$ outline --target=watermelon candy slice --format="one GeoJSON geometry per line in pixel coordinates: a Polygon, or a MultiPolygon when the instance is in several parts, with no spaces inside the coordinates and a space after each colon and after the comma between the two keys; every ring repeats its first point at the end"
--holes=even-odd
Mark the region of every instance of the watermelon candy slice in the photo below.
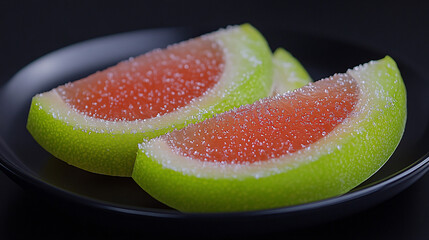
{"type": "Polygon", "coordinates": [[[70,164],[91,172],[117,176],[130,176],[133,168],[138,143],[145,139],[155,137],[185,126],[191,123],[199,122],[218,113],[249,103],[266,96],[270,93],[272,85],[272,69],[271,52],[263,36],[248,23],[223,29],[203,36],[170,46],[162,50],[156,50],[128,60],[80,80],[60,86],[50,91],[36,95],[33,99],[28,117],[27,128],[37,142],[54,156],[70,164]]]}
{"type": "Polygon", "coordinates": [[[325,79],[312,83],[294,91],[261,100],[221,114],[207,120],[144,142],[140,144],[132,176],[135,181],[147,192],[160,201],[181,211],[192,212],[223,212],[256,210],[281,207],[309,202],[344,194],[364,181],[377,171],[389,158],[399,143],[405,127],[406,117],[406,90],[397,66],[393,59],[388,56],[378,61],[373,61],[325,79]]]}
{"type": "Polygon", "coordinates": [[[272,96],[296,89],[304,86],[312,81],[310,76],[305,69],[298,60],[291,53],[287,51],[283,48],[277,48],[273,54],[273,69],[274,67],[273,75],[273,79],[272,96]]]}

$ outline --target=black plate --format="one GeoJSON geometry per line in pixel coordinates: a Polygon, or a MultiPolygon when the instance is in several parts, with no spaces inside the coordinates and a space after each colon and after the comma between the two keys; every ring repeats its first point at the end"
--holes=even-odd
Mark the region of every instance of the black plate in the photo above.
{"type": "MultiPolygon", "coordinates": [[[[362,210],[385,200],[409,186],[427,171],[429,159],[428,149],[429,143],[429,102],[425,96],[429,91],[429,82],[425,81],[412,67],[401,61],[400,56],[391,56],[397,61],[405,82],[408,94],[408,119],[404,136],[395,153],[383,168],[364,183],[345,195],[307,204],[260,211],[233,213],[205,214],[193,214],[181,213],[162,204],[152,198],[135,184],[132,179],[105,176],[89,173],[68,165],[50,155],[38,145],[27,131],[25,126],[32,95],[37,93],[47,91],[61,84],[78,79],[132,56],[138,55],[152,49],[197,36],[210,30],[205,29],[169,28],[163,29],[145,30],[114,35],[87,41],[58,50],[35,61],[20,71],[0,88],[0,165],[3,171],[20,184],[58,202],[72,203],[74,213],[89,215],[112,225],[138,226],[146,231],[179,229],[183,231],[195,231],[223,229],[228,232],[253,232],[300,227],[331,220],[362,210]]],[[[303,64],[314,79],[319,79],[337,72],[343,72],[356,65],[384,57],[386,53],[382,53],[357,45],[320,37],[293,32],[262,29],[273,50],[281,45],[294,54],[303,64]]]]}

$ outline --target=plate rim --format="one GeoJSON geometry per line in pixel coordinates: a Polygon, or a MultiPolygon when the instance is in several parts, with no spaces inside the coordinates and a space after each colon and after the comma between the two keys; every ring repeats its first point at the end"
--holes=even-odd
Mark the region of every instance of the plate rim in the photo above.
{"type": "Polygon", "coordinates": [[[344,204],[378,192],[391,189],[396,185],[404,183],[408,179],[416,178],[408,184],[410,185],[417,180],[416,175],[424,175],[429,169],[429,152],[415,161],[406,168],[375,182],[364,188],[338,196],[307,203],[296,205],[269,209],[237,212],[201,213],[195,213],[183,212],[173,209],[156,209],[141,207],[132,207],[128,206],[95,199],[87,196],[83,196],[50,184],[43,180],[24,173],[8,161],[4,155],[4,141],[0,136],[0,169],[8,176],[17,182],[21,182],[25,185],[30,185],[43,191],[48,194],[97,209],[112,211],[125,214],[131,214],[134,216],[158,218],[189,218],[199,219],[225,217],[235,218],[273,215],[294,213],[302,211],[309,211],[334,205],[344,204]]]}

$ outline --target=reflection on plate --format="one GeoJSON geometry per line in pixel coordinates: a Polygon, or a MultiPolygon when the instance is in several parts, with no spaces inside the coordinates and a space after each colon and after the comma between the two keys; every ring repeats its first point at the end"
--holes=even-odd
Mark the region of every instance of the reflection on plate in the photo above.
{"type": "MultiPolygon", "coordinates": [[[[193,37],[211,31],[206,29],[169,28],[139,31],[109,36],[79,43],[54,52],[39,59],[20,71],[11,79],[3,84],[0,93],[0,167],[11,177],[24,185],[45,195],[74,204],[79,211],[96,215],[102,213],[107,223],[146,226],[146,229],[173,229],[190,230],[202,226],[206,229],[221,229],[235,231],[258,231],[262,229],[290,228],[328,221],[366,208],[381,202],[407,187],[424,174],[428,170],[429,122],[429,103],[426,98],[429,87],[429,83],[419,76],[413,68],[402,63],[400,57],[391,56],[397,61],[405,82],[408,94],[408,118],[405,134],[397,150],[385,166],[368,180],[350,192],[342,196],[306,204],[275,209],[249,212],[209,214],[193,214],[181,213],[158,202],[138,187],[132,179],[106,176],[89,173],[66,164],[50,155],[35,142],[25,128],[31,97],[37,93],[49,90],[61,84],[81,78],[91,73],[105,68],[131,56],[135,56],[153,49],[193,37]]],[[[302,62],[309,72],[313,79],[319,79],[337,72],[343,72],[356,65],[384,57],[384,54],[359,46],[294,32],[260,29],[266,37],[272,48],[285,47],[302,62]]]]}

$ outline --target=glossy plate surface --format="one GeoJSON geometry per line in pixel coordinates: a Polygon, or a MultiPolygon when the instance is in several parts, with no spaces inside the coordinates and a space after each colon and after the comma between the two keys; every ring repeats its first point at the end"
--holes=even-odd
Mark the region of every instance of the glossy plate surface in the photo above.
{"type": "MultiPolygon", "coordinates": [[[[144,227],[146,231],[164,229],[178,229],[185,231],[222,229],[237,232],[244,230],[258,232],[263,230],[302,227],[339,218],[378,204],[409,186],[427,171],[429,164],[429,102],[426,96],[429,91],[429,83],[419,75],[417,70],[401,61],[400,56],[392,56],[397,62],[407,88],[408,98],[408,119],[404,136],[395,153],[383,168],[364,183],[345,195],[312,203],[275,209],[249,212],[209,214],[193,214],[181,213],[158,202],[138,187],[131,178],[110,177],[89,173],[68,165],[50,155],[36,143],[26,129],[26,121],[31,99],[36,93],[47,91],[61,84],[81,78],[115,64],[119,61],[141,54],[150,50],[206,33],[217,29],[168,28],[137,31],[99,38],[72,45],[49,54],[35,61],[20,71],[10,80],[2,83],[0,91],[0,166],[3,171],[20,184],[56,202],[70,203],[74,212],[91,216],[102,216],[106,224],[144,227]]],[[[283,31],[282,32],[260,29],[273,49],[284,47],[297,57],[315,80],[322,78],[372,60],[381,59],[385,54],[357,45],[300,33],[283,31]]]]}

